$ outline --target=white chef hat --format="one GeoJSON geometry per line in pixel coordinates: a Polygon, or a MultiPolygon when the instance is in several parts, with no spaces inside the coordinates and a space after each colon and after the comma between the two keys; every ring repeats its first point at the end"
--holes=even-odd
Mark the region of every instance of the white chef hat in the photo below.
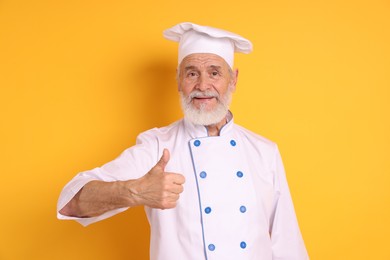
{"type": "Polygon", "coordinates": [[[195,53],[210,53],[215,54],[223,58],[228,63],[231,68],[233,68],[234,52],[249,53],[252,51],[252,43],[248,40],[236,34],[223,30],[211,27],[198,25],[190,22],[185,22],[176,25],[164,31],[163,34],[166,39],[179,42],[178,61],[179,64],[188,55],[195,53]]]}

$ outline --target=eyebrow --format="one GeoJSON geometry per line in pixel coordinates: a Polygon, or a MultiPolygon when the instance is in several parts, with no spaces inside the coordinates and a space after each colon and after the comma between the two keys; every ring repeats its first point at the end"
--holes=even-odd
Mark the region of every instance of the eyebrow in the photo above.
{"type": "Polygon", "coordinates": [[[210,68],[218,70],[222,70],[220,69],[223,67],[215,65],[211,65],[211,66],[208,67],[210,68]]]}
{"type": "MultiPolygon", "coordinates": [[[[184,68],[186,71],[191,70],[197,70],[198,68],[196,66],[190,65],[188,66],[187,66],[184,68]]],[[[222,67],[217,65],[211,65],[206,68],[210,69],[208,68],[219,70],[221,70],[222,67]]]]}
{"type": "Polygon", "coordinates": [[[183,69],[187,70],[185,71],[197,69],[197,67],[195,66],[190,66],[192,65],[188,66],[187,66],[183,69]]]}

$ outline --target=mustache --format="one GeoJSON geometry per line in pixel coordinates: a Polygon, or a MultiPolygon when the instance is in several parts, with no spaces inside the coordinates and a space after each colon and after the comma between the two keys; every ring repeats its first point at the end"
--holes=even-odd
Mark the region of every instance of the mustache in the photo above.
{"type": "Polygon", "coordinates": [[[191,100],[194,98],[208,98],[213,97],[219,99],[219,94],[217,92],[208,90],[209,91],[203,91],[195,90],[189,94],[188,98],[191,100]]]}

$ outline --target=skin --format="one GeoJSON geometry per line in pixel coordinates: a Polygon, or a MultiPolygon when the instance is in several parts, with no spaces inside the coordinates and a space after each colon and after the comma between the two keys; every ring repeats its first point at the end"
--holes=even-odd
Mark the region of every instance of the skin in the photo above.
{"type": "Polygon", "coordinates": [[[98,216],[110,210],[125,207],[133,207],[142,205],[154,208],[167,209],[175,207],[179,198],[179,194],[183,191],[183,186],[185,179],[183,175],[177,173],[165,172],[165,167],[169,161],[170,155],[168,150],[164,149],[163,154],[160,160],[151,170],[142,177],[138,179],[125,181],[105,182],[101,181],[92,181],[86,184],[70,201],[65,207],[59,211],[63,215],[77,217],[89,217],[98,216]]]}
{"type": "MultiPolygon", "coordinates": [[[[213,90],[218,93],[219,96],[224,96],[228,91],[235,92],[238,75],[238,70],[232,72],[229,66],[224,59],[217,55],[211,54],[192,54],[185,57],[182,61],[179,68],[178,83],[178,87],[185,97],[188,97],[192,91],[197,90],[202,91],[213,90]]],[[[216,106],[218,102],[218,98],[212,97],[210,98],[194,98],[191,102],[194,107],[198,109],[203,105],[207,111],[213,110],[216,106]]],[[[214,125],[206,126],[210,136],[215,136],[219,135],[220,130],[226,123],[226,119],[224,119],[214,125]]]]}
{"type": "MultiPolygon", "coordinates": [[[[153,208],[167,209],[176,207],[177,202],[183,190],[183,186],[185,179],[183,175],[178,173],[166,172],[165,168],[170,158],[170,152],[165,148],[161,158],[154,167],[142,177],[138,179],[123,181],[108,182],[98,181],[92,181],[86,184],[59,212],[63,215],[77,217],[91,217],[98,216],[108,211],[119,208],[128,207],[133,207],[141,205],[153,208]]],[[[227,91],[234,91],[236,86],[238,71],[232,72],[226,62],[219,56],[212,54],[191,54],[182,61],[179,68],[178,77],[178,88],[187,98],[193,90],[205,91],[208,90],[213,90],[217,92],[219,96],[225,95],[227,91]]],[[[194,107],[198,108],[202,105],[209,111],[215,108],[219,98],[194,98],[191,102],[194,107]]],[[[226,119],[224,119],[213,125],[207,126],[209,135],[219,135],[220,130],[226,123],[226,119]]]]}

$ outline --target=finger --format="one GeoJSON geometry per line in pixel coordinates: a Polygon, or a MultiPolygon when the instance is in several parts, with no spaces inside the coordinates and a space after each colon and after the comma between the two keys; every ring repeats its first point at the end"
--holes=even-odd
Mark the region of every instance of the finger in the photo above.
{"type": "Polygon", "coordinates": [[[175,194],[179,194],[183,192],[184,188],[183,185],[174,185],[171,190],[171,192],[175,194]]]}
{"type": "Polygon", "coordinates": [[[184,184],[185,182],[185,177],[181,174],[174,174],[173,183],[180,185],[184,184]]]}
{"type": "Polygon", "coordinates": [[[168,149],[164,149],[163,152],[163,153],[160,159],[157,163],[156,166],[162,168],[160,169],[164,170],[166,166],[169,161],[170,158],[170,154],[168,149]]]}
{"type": "Polygon", "coordinates": [[[185,183],[185,178],[182,174],[170,172],[165,172],[165,180],[169,183],[179,184],[180,185],[185,183]]]}

